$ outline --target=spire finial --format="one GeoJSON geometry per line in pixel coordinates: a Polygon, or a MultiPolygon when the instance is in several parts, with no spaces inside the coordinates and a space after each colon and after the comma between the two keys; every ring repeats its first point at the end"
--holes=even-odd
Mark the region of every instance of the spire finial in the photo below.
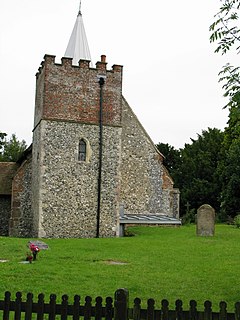
{"type": "Polygon", "coordinates": [[[79,14],[81,14],[81,0],[80,0],[79,9],[79,14]]]}

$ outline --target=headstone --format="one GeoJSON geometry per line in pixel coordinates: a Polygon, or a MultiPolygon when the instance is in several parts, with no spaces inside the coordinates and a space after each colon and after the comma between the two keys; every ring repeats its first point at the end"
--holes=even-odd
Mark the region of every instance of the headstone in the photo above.
{"type": "Polygon", "coordinates": [[[197,227],[196,232],[198,236],[214,236],[215,228],[215,211],[210,205],[206,204],[203,204],[197,211],[197,227]]]}

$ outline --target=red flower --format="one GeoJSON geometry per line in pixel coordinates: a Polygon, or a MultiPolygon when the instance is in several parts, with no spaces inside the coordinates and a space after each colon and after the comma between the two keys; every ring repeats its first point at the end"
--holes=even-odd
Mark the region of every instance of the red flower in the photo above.
{"type": "Polygon", "coordinates": [[[39,252],[40,251],[39,247],[33,244],[30,244],[29,247],[32,252],[35,251],[35,252],[39,252]]]}

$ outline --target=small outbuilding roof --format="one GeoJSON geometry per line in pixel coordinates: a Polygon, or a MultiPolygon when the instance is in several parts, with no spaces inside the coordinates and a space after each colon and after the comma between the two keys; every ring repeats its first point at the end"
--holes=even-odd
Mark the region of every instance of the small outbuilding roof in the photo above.
{"type": "Polygon", "coordinates": [[[169,225],[181,225],[181,221],[179,219],[162,214],[124,214],[124,215],[120,217],[120,223],[123,224],[150,224],[169,225]]]}

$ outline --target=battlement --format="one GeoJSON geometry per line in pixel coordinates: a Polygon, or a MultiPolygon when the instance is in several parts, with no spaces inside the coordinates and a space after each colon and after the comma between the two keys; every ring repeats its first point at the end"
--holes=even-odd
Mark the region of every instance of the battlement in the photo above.
{"type": "Polygon", "coordinates": [[[78,66],[72,64],[73,58],[62,57],[61,63],[56,63],[54,55],[45,55],[44,59],[36,75],[36,92],[35,115],[34,127],[38,124],[41,119],[63,121],[70,121],[91,124],[98,124],[99,120],[99,107],[100,91],[99,78],[102,77],[105,79],[103,89],[103,124],[117,126],[121,126],[122,102],[122,74],[123,66],[115,64],[111,70],[107,70],[106,56],[102,54],[101,60],[96,63],[96,68],[91,68],[89,60],[80,60],[78,66]]]}
{"type": "Polygon", "coordinates": [[[107,70],[107,66],[106,57],[105,55],[101,55],[101,60],[97,62],[96,63],[96,68],[94,68],[90,67],[90,60],[80,60],[78,66],[72,64],[73,60],[72,58],[64,57],[61,58],[61,64],[55,62],[56,56],[54,55],[48,55],[46,54],[43,61],[42,61],[37,73],[36,72],[36,77],[38,78],[42,71],[44,67],[51,65],[61,66],[67,68],[75,68],[84,69],[95,70],[98,72],[103,72],[122,73],[123,67],[122,65],[115,64],[113,65],[111,70],[107,70]]]}

